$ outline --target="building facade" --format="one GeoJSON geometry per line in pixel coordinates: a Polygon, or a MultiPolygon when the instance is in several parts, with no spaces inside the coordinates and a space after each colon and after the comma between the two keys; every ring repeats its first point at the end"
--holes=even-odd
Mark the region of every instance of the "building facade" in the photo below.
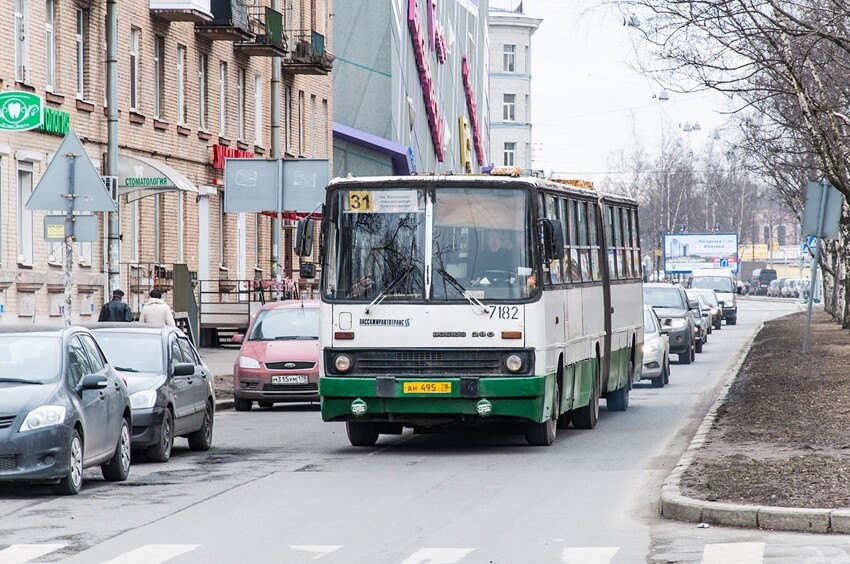
{"type": "Polygon", "coordinates": [[[516,167],[528,173],[532,170],[531,74],[531,38],[543,20],[524,15],[521,2],[515,9],[491,8],[489,12],[490,62],[489,72],[491,93],[490,104],[490,143],[495,166],[516,167]]]}
{"type": "Polygon", "coordinates": [[[334,73],[335,120],[334,127],[334,176],[353,174],[357,176],[445,172],[479,171],[490,164],[489,147],[487,29],[488,0],[383,0],[346,0],[335,4],[335,53],[337,57],[334,73]]]}
{"type": "MultiPolygon", "coordinates": [[[[168,292],[174,264],[185,264],[198,280],[248,280],[273,278],[272,221],[268,215],[224,212],[224,159],[228,157],[271,157],[271,56],[283,57],[281,99],[281,154],[288,158],[330,158],[332,111],[331,70],[332,0],[280,0],[280,10],[271,10],[270,0],[123,0],[117,3],[118,195],[121,240],[120,279],[129,305],[137,311],[152,287],[168,292]]],[[[43,241],[43,211],[26,211],[25,204],[69,127],[77,133],[96,167],[104,174],[107,149],[106,69],[106,2],[46,0],[0,0],[0,91],[24,90],[43,96],[46,119],[41,129],[0,134],[0,322],[62,322],[63,247],[43,241]]],[[[106,294],[106,218],[102,218],[99,242],[76,244],[72,319],[81,322],[94,321],[106,294]]]]}

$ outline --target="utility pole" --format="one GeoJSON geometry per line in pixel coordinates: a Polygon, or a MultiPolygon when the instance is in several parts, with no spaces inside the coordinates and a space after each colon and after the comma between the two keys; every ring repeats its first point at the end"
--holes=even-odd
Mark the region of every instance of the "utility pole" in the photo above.
{"type": "MultiPolygon", "coordinates": [[[[108,134],[106,172],[108,176],[118,177],[118,120],[117,97],[117,0],[107,0],[106,40],[107,48],[107,59],[106,63],[107,79],[106,85],[108,134]]],[[[120,286],[120,208],[113,212],[108,212],[108,246],[107,251],[108,287],[107,297],[120,286]]]]}
{"type": "MultiPolygon", "coordinates": [[[[282,62],[280,57],[276,56],[272,58],[271,101],[271,143],[270,154],[273,159],[282,159],[280,123],[281,111],[281,66],[282,62]]],[[[283,266],[282,231],[282,213],[279,205],[277,215],[274,219],[272,228],[273,234],[272,247],[276,253],[275,266],[275,273],[278,301],[282,300],[283,292],[282,272],[283,266]]],[[[280,0],[272,0],[271,5],[272,9],[280,12],[280,0]]],[[[283,187],[278,187],[279,191],[283,187]]]]}

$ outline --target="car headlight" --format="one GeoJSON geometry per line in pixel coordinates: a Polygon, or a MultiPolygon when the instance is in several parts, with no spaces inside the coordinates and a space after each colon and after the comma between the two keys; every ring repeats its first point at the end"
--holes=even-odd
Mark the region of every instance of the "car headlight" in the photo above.
{"type": "Polygon", "coordinates": [[[351,356],[344,354],[340,354],[335,356],[334,361],[334,367],[339,373],[343,373],[347,372],[352,368],[353,362],[351,356]]]}
{"type": "Polygon", "coordinates": [[[669,320],[669,324],[672,329],[681,329],[687,326],[687,320],[683,318],[674,318],[669,320]]]}
{"type": "Polygon", "coordinates": [[[157,394],[155,390],[145,390],[132,394],[130,397],[132,409],[140,409],[151,408],[155,405],[157,394]]]}
{"type": "Polygon", "coordinates": [[[516,373],[522,370],[523,366],[523,361],[522,357],[516,354],[511,354],[506,357],[505,362],[505,366],[508,371],[512,373],[516,373]]]}
{"type": "Polygon", "coordinates": [[[24,432],[62,424],[65,420],[66,408],[62,406],[47,405],[39,407],[29,412],[20,428],[19,432],[24,432]]]}
{"type": "Polygon", "coordinates": [[[654,344],[644,344],[643,347],[643,353],[645,354],[654,353],[658,350],[656,345],[654,344]]]}
{"type": "Polygon", "coordinates": [[[249,369],[260,369],[261,367],[259,362],[255,359],[251,357],[240,355],[239,360],[239,367],[249,369]]]}

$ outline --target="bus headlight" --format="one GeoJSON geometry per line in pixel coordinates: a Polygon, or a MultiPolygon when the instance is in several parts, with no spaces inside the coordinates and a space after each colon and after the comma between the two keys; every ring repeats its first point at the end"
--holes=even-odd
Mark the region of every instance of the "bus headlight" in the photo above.
{"type": "Polygon", "coordinates": [[[334,367],[338,373],[344,373],[348,372],[351,368],[353,363],[352,359],[349,355],[345,354],[338,354],[334,359],[334,367]]]}
{"type": "Polygon", "coordinates": [[[522,357],[516,354],[511,354],[506,357],[505,362],[505,366],[508,371],[512,373],[517,373],[521,371],[523,367],[523,361],[522,357]]]}

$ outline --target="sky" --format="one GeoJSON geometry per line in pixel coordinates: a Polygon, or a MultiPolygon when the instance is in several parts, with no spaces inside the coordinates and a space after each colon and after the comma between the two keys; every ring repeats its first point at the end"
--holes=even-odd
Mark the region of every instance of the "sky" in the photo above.
{"type": "MultiPolygon", "coordinates": [[[[696,149],[728,119],[722,112],[725,106],[720,96],[708,93],[677,94],[674,85],[660,85],[632,68],[647,54],[635,29],[624,25],[623,15],[610,6],[601,6],[599,0],[523,0],[525,14],[544,20],[531,40],[533,168],[568,178],[582,178],[601,182],[612,170],[611,154],[634,145],[637,137],[650,152],[657,152],[662,133],[680,136],[681,142],[696,149]],[[686,134],[683,130],[685,123],[699,122],[701,129],[686,134]],[[665,86],[671,99],[663,103],[656,97],[665,86]]],[[[520,0],[491,0],[491,6],[516,7],[520,0]]]]}

